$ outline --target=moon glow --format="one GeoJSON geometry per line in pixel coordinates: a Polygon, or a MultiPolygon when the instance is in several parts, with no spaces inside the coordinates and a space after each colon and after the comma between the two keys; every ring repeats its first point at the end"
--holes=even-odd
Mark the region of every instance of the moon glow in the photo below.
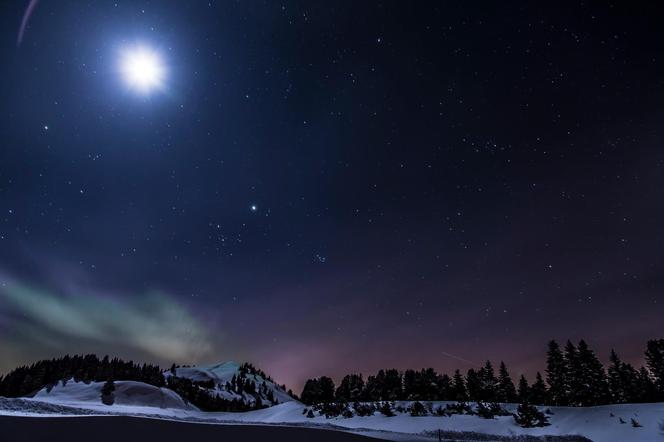
{"type": "Polygon", "coordinates": [[[163,88],[166,74],[166,70],[162,58],[158,52],[148,47],[142,46],[138,46],[126,49],[121,55],[120,69],[128,86],[132,89],[142,94],[147,94],[157,89],[163,88]]]}

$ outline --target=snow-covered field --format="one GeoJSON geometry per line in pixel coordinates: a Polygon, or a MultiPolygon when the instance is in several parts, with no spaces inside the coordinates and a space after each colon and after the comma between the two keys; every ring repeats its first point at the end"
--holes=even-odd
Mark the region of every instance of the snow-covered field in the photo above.
{"type": "MultiPolygon", "coordinates": [[[[262,424],[308,426],[325,426],[370,435],[379,435],[382,439],[401,440],[425,440],[438,438],[432,434],[440,430],[447,431],[474,432],[504,436],[529,435],[533,436],[552,435],[580,435],[597,442],[654,441],[664,441],[664,403],[650,404],[626,404],[584,408],[550,407],[550,427],[525,429],[516,425],[511,416],[504,416],[493,419],[484,419],[477,416],[466,415],[413,417],[406,413],[399,413],[391,418],[378,413],[364,417],[355,416],[350,418],[338,417],[328,419],[323,416],[307,418],[303,412],[307,407],[299,402],[291,400],[269,408],[241,413],[216,413],[202,412],[187,404],[175,393],[165,388],[159,388],[138,382],[116,381],[115,403],[110,406],[102,404],[100,399],[102,383],[87,384],[70,381],[65,385],[59,384],[49,391],[43,389],[32,398],[12,399],[0,398],[0,414],[24,416],[102,415],[107,414],[141,416],[224,424],[262,424]],[[642,427],[634,427],[630,424],[633,417],[642,427]]],[[[516,405],[508,404],[504,406],[510,411],[516,410],[516,405]]],[[[445,402],[434,402],[432,406],[445,405],[445,402]]]]}

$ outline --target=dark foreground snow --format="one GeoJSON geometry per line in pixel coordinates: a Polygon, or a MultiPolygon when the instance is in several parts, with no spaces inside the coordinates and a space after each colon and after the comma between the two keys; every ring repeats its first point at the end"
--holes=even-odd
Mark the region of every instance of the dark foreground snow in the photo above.
{"type": "Polygon", "coordinates": [[[66,442],[146,442],[150,441],[169,442],[196,441],[204,442],[208,441],[279,442],[371,442],[379,439],[354,434],[322,429],[299,427],[249,425],[210,425],[176,421],[114,416],[102,416],[44,418],[5,416],[0,416],[0,442],[66,442]]]}

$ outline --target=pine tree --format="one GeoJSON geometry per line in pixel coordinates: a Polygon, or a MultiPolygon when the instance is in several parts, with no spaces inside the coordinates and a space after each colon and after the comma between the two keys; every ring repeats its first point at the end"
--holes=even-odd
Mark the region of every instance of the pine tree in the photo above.
{"type": "Polygon", "coordinates": [[[438,389],[439,385],[439,376],[433,368],[429,368],[420,370],[419,396],[424,400],[430,401],[439,399],[439,393],[438,389]]]}
{"type": "Polygon", "coordinates": [[[395,416],[395,414],[392,408],[392,404],[389,402],[383,402],[379,408],[378,411],[387,417],[391,417],[395,416]]]}
{"type": "Polygon", "coordinates": [[[469,400],[475,401],[482,400],[482,388],[481,381],[477,372],[471,367],[467,372],[465,383],[466,383],[466,388],[469,400]]]}
{"type": "Polygon", "coordinates": [[[610,359],[610,365],[608,371],[608,381],[611,403],[637,402],[641,400],[641,395],[639,385],[639,373],[632,365],[621,361],[615,350],[611,350],[610,359]]]}
{"type": "Polygon", "coordinates": [[[540,372],[536,372],[536,381],[532,385],[530,389],[530,403],[538,405],[543,405],[547,403],[551,403],[550,396],[542,376],[540,372]]]}
{"type": "Polygon", "coordinates": [[[402,388],[402,378],[400,373],[395,369],[391,369],[385,370],[381,369],[375,376],[368,376],[366,384],[364,397],[370,401],[392,401],[404,399],[402,388]]]}
{"type": "Polygon", "coordinates": [[[654,402],[658,400],[656,391],[654,383],[648,371],[645,367],[641,367],[638,372],[637,379],[637,392],[638,402],[654,402]]]}
{"type": "Polygon", "coordinates": [[[527,380],[523,374],[519,378],[518,386],[517,395],[519,403],[530,403],[530,388],[527,380]]]}
{"type": "Polygon", "coordinates": [[[573,343],[568,340],[565,347],[564,354],[564,366],[565,372],[564,376],[565,382],[564,392],[565,402],[566,405],[577,406],[581,404],[582,384],[582,377],[577,350],[573,343]]]}
{"type": "Polygon", "coordinates": [[[625,400],[630,403],[634,403],[639,402],[640,398],[639,385],[639,373],[631,364],[623,362],[621,370],[625,395],[625,400]]]}
{"type": "Polygon", "coordinates": [[[479,370],[479,375],[481,386],[480,400],[491,402],[496,402],[498,380],[497,379],[491,362],[487,360],[484,367],[479,370]]]}
{"type": "Polygon", "coordinates": [[[656,398],[657,401],[664,400],[664,339],[654,339],[648,341],[645,353],[646,362],[654,383],[656,398]]]}
{"type": "Polygon", "coordinates": [[[320,402],[321,395],[321,391],[319,379],[308,379],[305,383],[303,390],[300,396],[301,401],[305,404],[312,405],[320,402]]]}
{"type": "Polygon", "coordinates": [[[342,402],[352,402],[361,400],[364,389],[364,381],[361,374],[351,374],[344,377],[336,391],[335,396],[336,400],[342,402]]]}
{"type": "Polygon", "coordinates": [[[385,400],[393,401],[398,399],[403,398],[402,383],[402,377],[398,370],[394,369],[390,369],[385,371],[385,383],[383,395],[385,400]]]}
{"type": "Polygon", "coordinates": [[[260,409],[264,408],[262,400],[260,396],[256,394],[255,399],[254,408],[256,409],[260,409]]]}
{"type": "Polygon", "coordinates": [[[549,401],[551,405],[566,405],[567,403],[565,371],[565,360],[558,344],[555,340],[551,340],[548,345],[547,358],[547,367],[546,371],[547,375],[547,382],[549,386],[549,401]]]}
{"type": "Polygon", "coordinates": [[[403,377],[403,393],[406,400],[422,400],[420,393],[420,386],[418,385],[420,382],[419,373],[414,370],[410,369],[404,372],[403,377]]]}
{"type": "Polygon", "coordinates": [[[622,368],[622,362],[613,348],[610,354],[610,365],[608,369],[608,376],[609,388],[612,403],[622,403],[626,402],[623,382],[621,370],[622,368]]]}
{"type": "Polygon", "coordinates": [[[578,345],[577,356],[577,364],[578,370],[577,377],[577,400],[579,405],[584,406],[590,406],[606,404],[608,396],[608,389],[605,371],[601,363],[593,352],[584,340],[580,340],[578,345]]]}
{"type": "Polygon", "coordinates": [[[516,390],[513,382],[506,367],[505,363],[501,361],[499,369],[498,384],[496,396],[496,400],[499,402],[515,402],[517,397],[516,390]]]}
{"type": "Polygon", "coordinates": [[[333,381],[330,377],[323,376],[319,378],[321,394],[320,402],[330,402],[334,401],[335,386],[333,381]]]}
{"type": "Polygon", "coordinates": [[[468,400],[468,395],[464,379],[459,370],[457,369],[454,373],[452,380],[451,395],[451,400],[463,402],[468,400]]]}
{"type": "Polygon", "coordinates": [[[517,409],[517,413],[514,417],[515,422],[520,426],[526,428],[549,426],[548,418],[545,414],[539,411],[535,406],[527,404],[520,404],[517,409]]]}
{"type": "Polygon", "coordinates": [[[452,381],[446,373],[441,376],[437,378],[436,385],[436,392],[434,400],[444,400],[442,401],[456,400],[453,398],[452,385],[452,381]]]}

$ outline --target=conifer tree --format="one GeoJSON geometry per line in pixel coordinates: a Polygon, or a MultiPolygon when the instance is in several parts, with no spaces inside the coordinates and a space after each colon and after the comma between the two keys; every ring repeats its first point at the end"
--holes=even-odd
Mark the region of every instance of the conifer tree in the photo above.
{"type": "Polygon", "coordinates": [[[361,374],[349,374],[344,377],[336,391],[335,396],[335,400],[342,402],[352,402],[361,400],[364,389],[364,381],[361,374]]]}
{"type": "Polygon", "coordinates": [[[499,402],[515,402],[517,397],[516,390],[513,382],[506,367],[505,363],[501,361],[499,369],[497,392],[495,399],[499,402]]]}
{"type": "Polygon", "coordinates": [[[605,371],[601,363],[593,352],[584,340],[580,340],[578,345],[577,354],[577,365],[578,369],[576,382],[577,392],[577,404],[583,406],[593,406],[607,403],[608,395],[608,389],[605,371]]]}
{"type": "Polygon", "coordinates": [[[566,344],[564,352],[565,370],[564,376],[565,382],[564,392],[565,402],[566,405],[576,406],[580,405],[581,399],[581,387],[582,377],[577,350],[573,343],[568,340],[566,344]]]}
{"type": "Polygon", "coordinates": [[[446,373],[441,376],[437,378],[436,385],[436,392],[434,400],[443,400],[445,401],[454,400],[452,390],[452,381],[446,373]]]}
{"type": "Polygon", "coordinates": [[[520,404],[517,409],[517,413],[514,415],[514,419],[517,424],[518,425],[525,428],[540,427],[549,425],[548,418],[545,414],[541,412],[535,407],[529,404],[520,404]]]}
{"type": "Polygon", "coordinates": [[[419,394],[423,401],[424,400],[431,401],[439,398],[439,393],[438,389],[439,383],[439,376],[433,368],[421,369],[420,373],[419,394]]]}
{"type": "Polygon", "coordinates": [[[609,362],[610,360],[610,365],[608,369],[608,380],[612,403],[621,403],[625,402],[625,394],[622,382],[621,370],[622,362],[618,356],[614,349],[612,349],[610,355],[609,362]]]}
{"type": "Polygon", "coordinates": [[[548,345],[547,358],[547,366],[546,370],[547,376],[547,382],[549,386],[549,403],[552,405],[565,405],[567,404],[565,372],[565,360],[558,344],[555,340],[551,340],[548,345]]]}
{"type": "Polygon", "coordinates": [[[538,405],[543,405],[551,402],[545,383],[542,376],[540,372],[537,372],[535,381],[532,385],[530,389],[530,403],[538,405]]]}
{"type": "Polygon", "coordinates": [[[321,393],[320,402],[332,402],[334,399],[335,387],[334,383],[332,379],[326,376],[322,376],[319,380],[321,393]]]}
{"type": "Polygon", "coordinates": [[[451,395],[451,399],[456,401],[463,402],[468,400],[468,395],[464,379],[459,370],[456,369],[453,376],[452,380],[451,395]]]}
{"type": "Polygon", "coordinates": [[[419,373],[411,369],[409,369],[404,372],[403,377],[403,395],[406,400],[421,400],[420,389],[420,384],[419,373]]]}
{"type": "Polygon", "coordinates": [[[382,370],[381,368],[375,376],[369,376],[365,385],[365,392],[364,397],[370,401],[392,401],[404,399],[402,388],[402,377],[398,370],[394,369],[382,370]]]}
{"type": "Polygon", "coordinates": [[[638,398],[638,402],[654,402],[658,400],[654,383],[648,371],[645,367],[641,367],[638,372],[637,379],[637,391],[636,395],[638,398]]]}
{"type": "Polygon", "coordinates": [[[497,389],[498,380],[497,379],[491,362],[487,360],[484,367],[479,371],[479,375],[481,387],[479,400],[488,401],[492,402],[496,401],[497,389]]]}
{"type": "Polygon", "coordinates": [[[466,383],[466,388],[469,400],[475,401],[482,400],[482,388],[481,381],[479,377],[478,372],[471,367],[467,372],[465,383],[466,383]]]}
{"type": "Polygon", "coordinates": [[[656,400],[664,400],[664,339],[654,339],[648,341],[645,354],[647,365],[652,377],[656,396],[656,400]]]}
{"type": "Polygon", "coordinates": [[[383,395],[385,400],[393,401],[403,397],[402,386],[402,377],[398,370],[394,369],[390,369],[385,371],[385,379],[384,390],[383,395]]]}
{"type": "Polygon", "coordinates": [[[608,383],[611,403],[637,402],[641,400],[641,395],[639,385],[639,373],[632,365],[621,361],[615,350],[611,350],[610,359],[610,365],[608,371],[608,383]]]}
{"type": "Polygon", "coordinates": [[[521,403],[530,403],[530,388],[527,380],[523,374],[522,374],[519,379],[517,393],[518,401],[521,403]]]}
{"type": "MultiPolygon", "coordinates": [[[[372,375],[368,376],[365,386],[363,394],[363,398],[368,401],[376,401],[380,400],[381,390],[380,382],[377,378],[382,370],[376,375],[372,375]]],[[[384,377],[384,371],[383,374],[384,377]]]]}
{"type": "Polygon", "coordinates": [[[639,382],[639,373],[631,364],[623,362],[621,372],[622,372],[623,386],[625,394],[625,401],[631,403],[635,403],[640,401],[639,382]]]}
{"type": "Polygon", "coordinates": [[[320,383],[319,379],[313,378],[315,379],[308,379],[305,383],[303,390],[300,396],[301,401],[305,404],[312,405],[320,402],[321,394],[321,390],[320,383]]]}

